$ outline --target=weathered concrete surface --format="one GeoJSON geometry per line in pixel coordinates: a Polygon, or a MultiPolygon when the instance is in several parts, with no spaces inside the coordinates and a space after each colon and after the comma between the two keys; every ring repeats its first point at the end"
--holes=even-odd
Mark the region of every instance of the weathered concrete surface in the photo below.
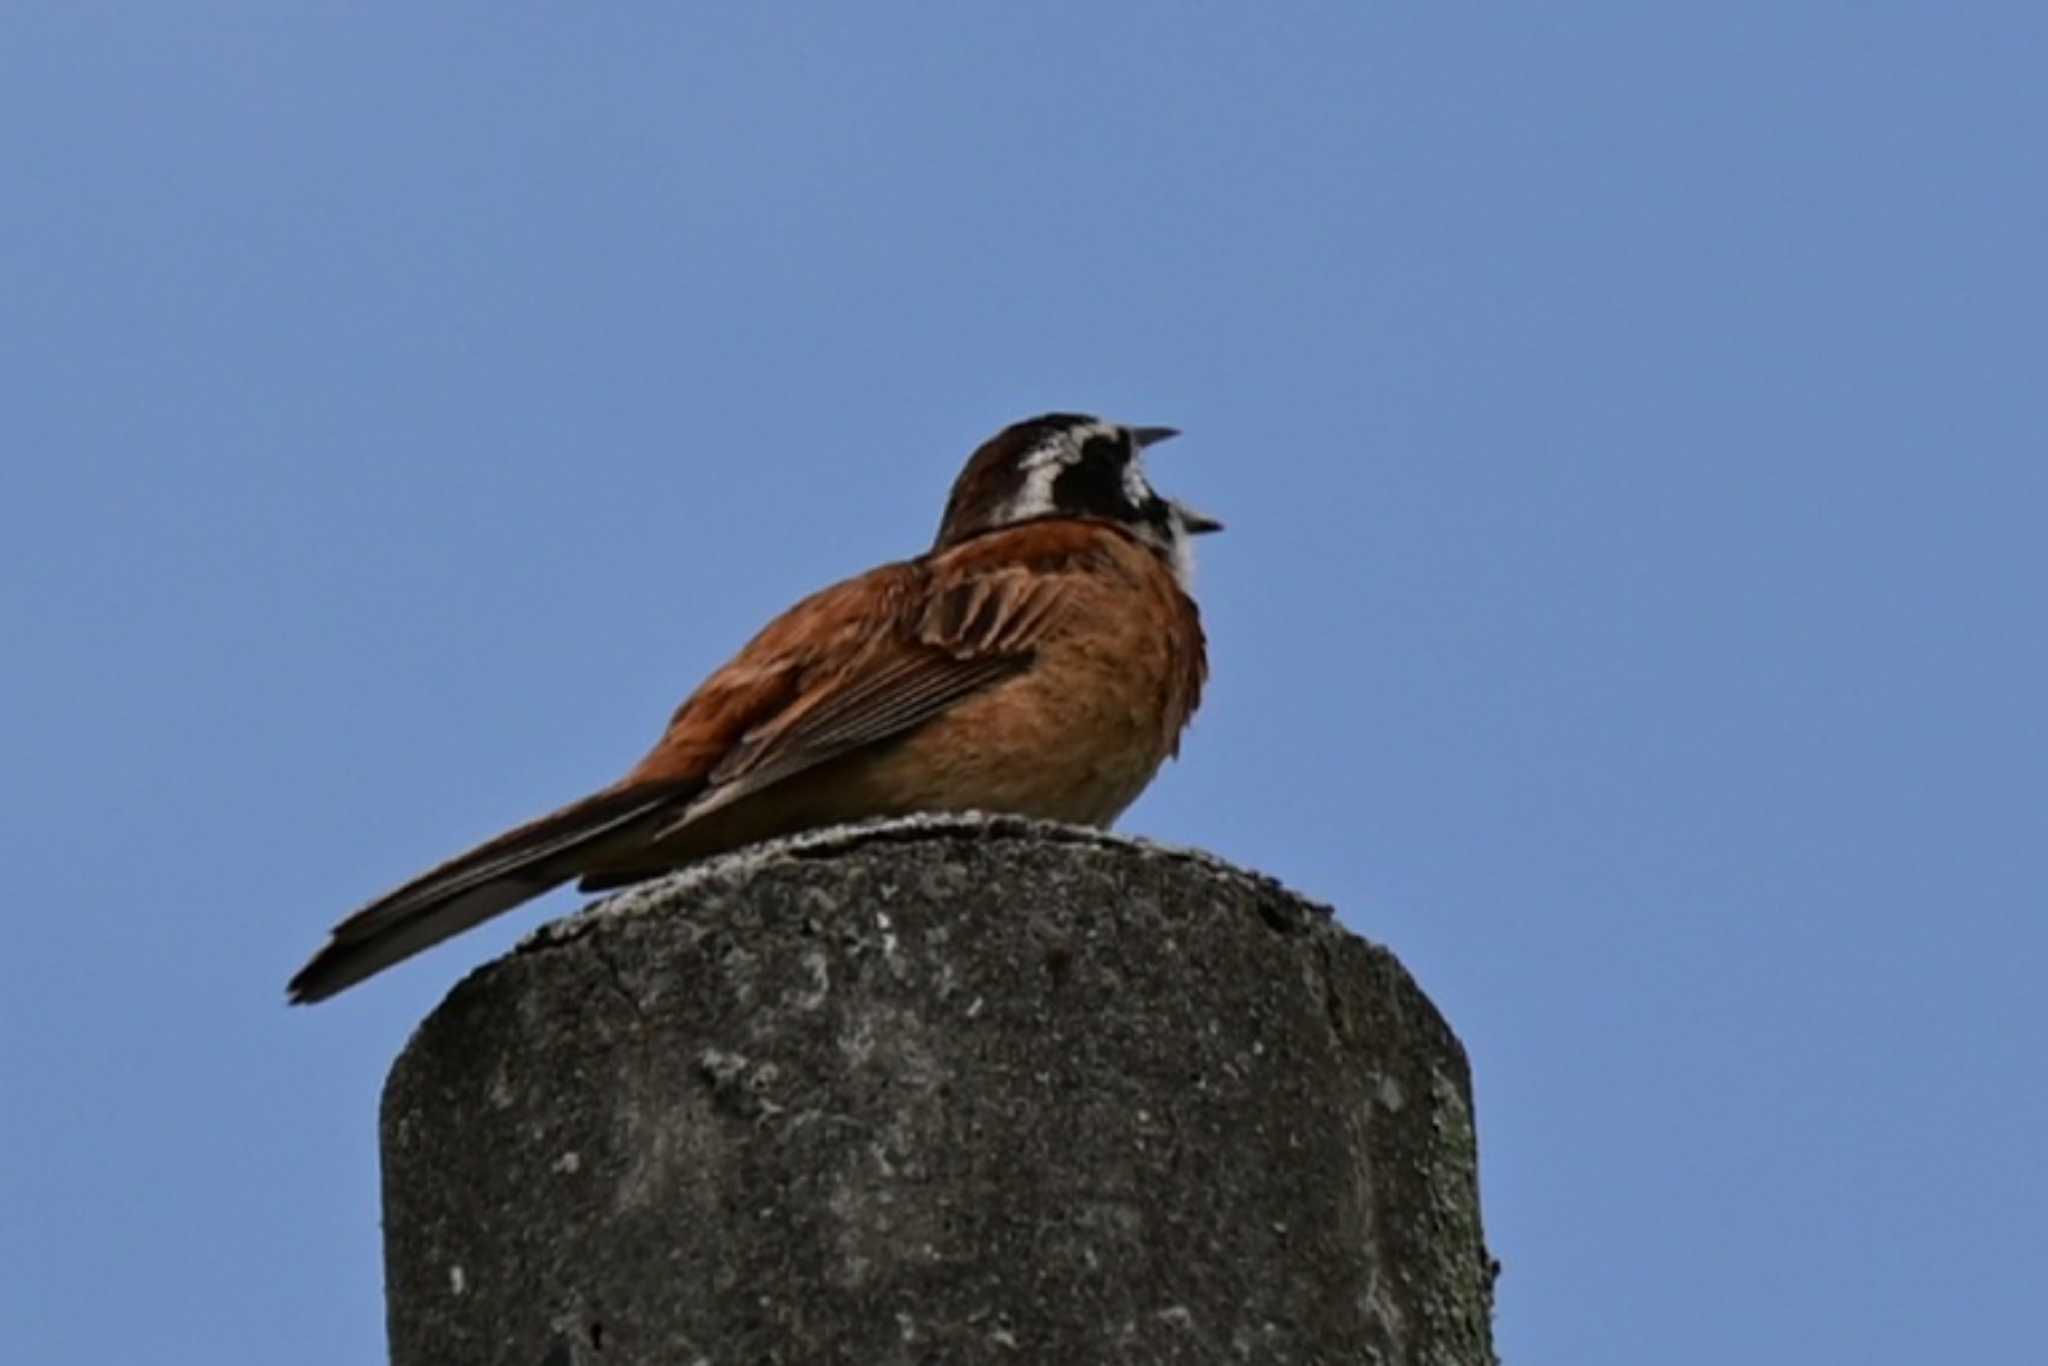
{"type": "Polygon", "coordinates": [[[1275,884],[1199,855],[1006,818],[953,817],[805,836],[704,865],[550,927],[458,987],[413,1038],[390,1076],[382,1112],[388,1300],[396,1366],[808,1363],[1490,1362],[1490,1273],[1478,1217],[1469,1078],[1460,1044],[1396,961],[1275,884]]]}

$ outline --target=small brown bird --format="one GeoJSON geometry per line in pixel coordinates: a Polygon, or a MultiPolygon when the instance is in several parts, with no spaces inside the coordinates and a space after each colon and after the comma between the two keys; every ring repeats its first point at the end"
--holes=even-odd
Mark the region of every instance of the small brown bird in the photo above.
{"type": "Polygon", "coordinates": [[[777,617],[681,704],[654,749],[616,784],[491,840],[412,880],[347,918],[287,987],[293,1003],[320,1001],[448,937],[576,877],[585,891],[618,887],[763,838],[856,819],[931,811],[985,810],[1107,827],[1138,795],[1177,746],[1206,678],[1205,641],[1190,590],[1193,536],[1221,525],[1155,493],[1144,474],[1140,451],[1177,433],[1168,428],[1122,426],[1079,414],[1051,414],[1012,425],[977,449],[954,484],[931,552],[824,588],[777,617]]]}

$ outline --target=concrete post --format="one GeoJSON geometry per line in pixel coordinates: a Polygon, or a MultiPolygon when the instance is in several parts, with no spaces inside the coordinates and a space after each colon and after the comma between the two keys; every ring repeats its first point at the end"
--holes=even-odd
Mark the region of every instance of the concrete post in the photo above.
{"type": "Polygon", "coordinates": [[[389,1077],[382,1118],[389,1322],[394,1366],[826,1363],[1490,1362],[1491,1269],[1479,1226],[1469,1074],[1460,1044],[1398,963],[1273,882],[1195,854],[1009,818],[923,817],[767,844],[627,893],[548,929],[458,986],[415,1035],[389,1077]]]}

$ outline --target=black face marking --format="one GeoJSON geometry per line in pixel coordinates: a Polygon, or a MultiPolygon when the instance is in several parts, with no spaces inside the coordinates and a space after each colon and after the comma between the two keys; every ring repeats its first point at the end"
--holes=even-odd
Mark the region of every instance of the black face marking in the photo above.
{"type": "Polygon", "coordinates": [[[1122,432],[1114,434],[1101,433],[1091,436],[1082,444],[1081,457],[1083,463],[1094,461],[1106,464],[1120,472],[1127,463],[1131,454],[1128,435],[1122,432]]]}
{"type": "Polygon", "coordinates": [[[1063,468],[1052,485],[1053,504],[1062,514],[1130,521],[1140,512],[1128,500],[1125,472],[1132,454],[1127,433],[1091,435],[1083,444],[1078,461],[1063,468]]]}

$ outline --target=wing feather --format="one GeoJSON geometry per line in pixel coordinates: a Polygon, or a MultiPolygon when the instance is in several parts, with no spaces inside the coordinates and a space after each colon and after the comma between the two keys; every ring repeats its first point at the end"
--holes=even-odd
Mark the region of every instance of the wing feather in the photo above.
{"type": "Polygon", "coordinates": [[[912,730],[960,700],[1024,669],[1065,602],[1060,576],[1039,575],[1005,565],[899,600],[918,605],[880,624],[873,645],[808,695],[745,733],[708,775],[706,788],[678,818],[656,833],[656,841],[695,820],[844,754],[912,730]]]}

